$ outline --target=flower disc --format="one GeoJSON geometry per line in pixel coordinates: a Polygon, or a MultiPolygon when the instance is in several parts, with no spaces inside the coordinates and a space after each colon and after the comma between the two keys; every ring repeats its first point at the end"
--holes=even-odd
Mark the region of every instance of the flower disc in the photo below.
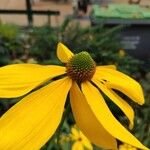
{"type": "Polygon", "coordinates": [[[69,77],[78,82],[82,82],[88,80],[90,80],[93,76],[95,72],[95,68],[96,66],[94,61],[91,57],[88,52],[82,51],[84,52],[81,52],[73,56],[69,61],[66,66],[67,70],[66,71],[69,77]]]}

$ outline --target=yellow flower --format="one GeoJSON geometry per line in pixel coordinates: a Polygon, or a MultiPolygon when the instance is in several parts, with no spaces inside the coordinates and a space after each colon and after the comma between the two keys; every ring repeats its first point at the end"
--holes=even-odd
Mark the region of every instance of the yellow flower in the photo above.
{"type": "Polygon", "coordinates": [[[137,148],[125,143],[121,145],[119,145],[119,150],[137,150],[137,148]]]}
{"type": "Polygon", "coordinates": [[[70,136],[72,141],[74,141],[72,148],[72,150],[84,150],[86,148],[88,150],[93,150],[93,148],[90,142],[81,131],[76,128],[77,127],[72,127],[71,130],[71,135],[70,136]]]}
{"type": "Polygon", "coordinates": [[[65,134],[62,134],[61,136],[60,134],[60,138],[59,143],[62,144],[66,142],[70,142],[71,140],[69,136],[65,134]]]}
{"type": "Polygon", "coordinates": [[[120,57],[124,57],[126,54],[125,50],[121,49],[119,51],[119,55],[120,57]]]}
{"type": "Polygon", "coordinates": [[[130,125],[133,126],[134,112],[131,106],[112,90],[114,89],[118,90],[125,94],[135,102],[141,105],[144,103],[143,93],[141,87],[137,82],[126,75],[116,70],[114,66],[96,66],[95,63],[91,57],[87,52],[82,52],[75,55],[65,46],[59,42],[57,50],[57,55],[61,62],[65,63],[66,67],[51,65],[44,66],[35,64],[18,64],[5,66],[0,68],[0,98],[7,98],[18,97],[30,93],[25,97],[5,113],[0,119],[0,150],[36,150],[41,148],[50,138],[56,130],[61,120],[67,95],[70,94],[70,101],[74,117],[77,125],[80,129],[90,141],[98,146],[108,149],[117,149],[117,144],[116,139],[142,149],[148,149],[129,132],[126,128],[121,125],[117,119],[113,116],[101,94],[102,91],[105,94],[123,111],[130,121],[130,125]],[[28,92],[42,85],[44,86],[36,90],[31,93],[28,92]]]}

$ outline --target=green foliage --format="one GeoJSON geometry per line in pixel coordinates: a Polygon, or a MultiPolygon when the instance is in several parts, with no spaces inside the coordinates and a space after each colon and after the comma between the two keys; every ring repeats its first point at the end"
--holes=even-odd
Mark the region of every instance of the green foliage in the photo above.
{"type": "Polygon", "coordinates": [[[122,26],[118,26],[111,29],[105,28],[103,26],[99,26],[82,28],[78,22],[76,23],[72,22],[68,22],[68,24],[66,24],[66,27],[63,27],[62,36],[62,42],[69,46],[74,52],[79,52],[85,50],[91,52],[95,57],[98,62],[99,62],[99,58],[96,57],[102,56],[101,55],[102,51],[109,51],[109,50],[113,51],[115,50],[116,52],[119,47],[120,49],[120,43],[116,42],[117,38],[118,40],[118,36],[117,31],[119,34],[119,30],[123,27],[122,26]]]}
{"type": "Polygon", "coordinates": [[[31,46],[29,50],[29,53],[39,61],[41,62],[47,60],[53,59],[54,51],[55,53],[56,46],[58,42],[58,31],[55,29],[48,26],[44,26],[42,27],[34,27],[31,32],[30,35],[31,35],[30,38],[30,42],[31,46]]]}
{"type": "Polygon", "coordinates": [[[16,58],[18,54],[19,55],[23,53],[22,46],[23,45],[20,38],[19,37],[19,36],[21,32],[19,27],[14,25],[8,24],[0,24],[0,65],[5,65],[12,62],[11,61],[11,60],[16,58]]]}
{"type": "Polygon", "coordinates": [[[19,27],[15,25],[9,24],[0,24],[0,37],[1,37],[5,38],[9,40],[13,40],[13,39],[17,38],[17,37],[20,32],[19,27]]]}

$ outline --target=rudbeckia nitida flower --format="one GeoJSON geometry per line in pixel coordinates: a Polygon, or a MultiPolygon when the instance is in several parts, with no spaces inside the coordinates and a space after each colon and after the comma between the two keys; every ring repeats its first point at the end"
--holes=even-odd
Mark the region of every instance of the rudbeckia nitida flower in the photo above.
{"type": "Polygon", "coordinates": [[[139,150],[137,148],[130,145],[124,143],[124,144],[119,145],[119,150],[139,150]]]}
{"type": "Polygon", "coordinates": [[[114,66],[97,66],[91,57],[87,52],[82,52],[75,55],[65,46],[59,42],[57,50],[57,55],[61,62],[65,64],[65,67],[52,65],[48,65],[44,66],[35,64],[17,64],[5,66],[0,68],[0,98],[12,98],[21,96],[27,94],[23,99],[7,111],[0,119],[0,150],[35,150],[39,149],[49,140],[56,130],[61,120],[64,109],[64,107],[68,93],[69,93],[71,106],[76,123],[80,129],[90,141],[100,147],[107,149],[117,149],[117,144],[116,139],[134,146],[141,149],[148,149],[138,140],[124,127],[119,122],[113,115],[105,102],[104,98],[102,97],[101,92],[107,95],[124,113],[130,121],[130,126],[133,126],[134,112],[131,106],[118,95],[114,91],[113,89],[119,90],[134,101],[141,105],[144,103],[143,93],[141,87],[137,82],[126,75],[116,70],[114,66]],[[29,92],[38,87],[42,87],[30,93],[29,93],[29,92]],[[57,76],[57,80],[51,80],[54,78],[56,79],[57,76]]]}
{"type": "Polygon", "coordinates": [[[71,130],[70,138],[73,142],[73,144],[71,150],[86,150],[84,149],[89,150],[93,150],[93,148],[90,142],[82,132],[76,128],[76,126],[72,127],[71,130]]]}

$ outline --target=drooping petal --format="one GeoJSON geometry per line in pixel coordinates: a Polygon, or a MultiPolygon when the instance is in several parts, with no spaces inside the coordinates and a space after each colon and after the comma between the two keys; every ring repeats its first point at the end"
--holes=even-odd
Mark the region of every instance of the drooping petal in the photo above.
{"type": "Polygon", "coordinates": [[[116,141],[104,128],[101,124],[102,123],[99,123],[97,119],[92,112],[91,109],[85,99],[85,97],[80,90],[75,81],[71,88],[70,96],[71,100],[71,105],[74,117],[75,117],[76,123],[77,125],[88,139],[93,143],[101,147],[108,149],[116,149],[117,146],[116,141]]]}
{"type": "Polygon", "coordinates": [[[68,62],[70,58],[74,55],[66,46],[61,43],[58,43],[57,50],[57,56],[61,62],[66,63],[68,62]]]}
{"type": "Polygon", "coordinates": [[[67,78],[64,78],[53,82],[42,88],[32,93],[24,98],[9,110],[1,117],[0,122],[0,149],[11,150],[9,149],[18,150],[36,150],[41,148],[48,140],[54,133],[59,124],[61,120],[62,114],[64,109],[64,105],[66,100],[67,94],[71,86],[71,80],[67,78]]]}
{"type": "Polygon", "coordinates": [[[126,75],[118,71],[111,69],[101,68],[97,68],[96,72],[94,76],[95,77],[101,81],[101,80],[105,80],[105,85],[110,87],[111,88],[116,89],[120,91],[126,95],[130,98],[135,102],[141,105],[144,103],[144,98],[142,89],[139,83],[133,79],[126,75]]]}
{"type": "Polygon", "coordinates": [[[130,105],[118,95],[112,90],[108,88],[103,84],[98,81],[97,79],[93,79],[92,81],[101,89],[103,93],[109,97],[124,113],[128,118],[130,122],[130,126],[131,130],[133,128],[134,120],[134,111],[130,105]]]}
{"type": "Polygon", "coordinates": [[[54,77],[65,73],[65,67],[63,67],[51,65],[44,66],[35,64],[13,64],[15,65],[11,65],[5,66],[0,68],[0,97],[3,98],[9,98],[22,96],[41,84],[45,81],[54,77]]]}
{"type": "Polygon", "coordinates": [[[125,143],[127,143],[136,147],[142,149],[148,150],[148,148],[146,147],[139,141],[125,128],[119,123],[110,111],[108,107],[100,93],[91,83],[87,82],[86,82],[82,84],[82,90],[86,98],[86,100],[92,111],[95,115],[97,119],[110,134],[114,137],[125,143]]]}
{"type": "Polygon", "coordinates": [[[114,65],[101,65],[103,66],[98,66],[95,68],[100,69],[107,68],[105,69],[109,68],[107,69],[112,69],[116,70],[116,66],[114,65]]]}

